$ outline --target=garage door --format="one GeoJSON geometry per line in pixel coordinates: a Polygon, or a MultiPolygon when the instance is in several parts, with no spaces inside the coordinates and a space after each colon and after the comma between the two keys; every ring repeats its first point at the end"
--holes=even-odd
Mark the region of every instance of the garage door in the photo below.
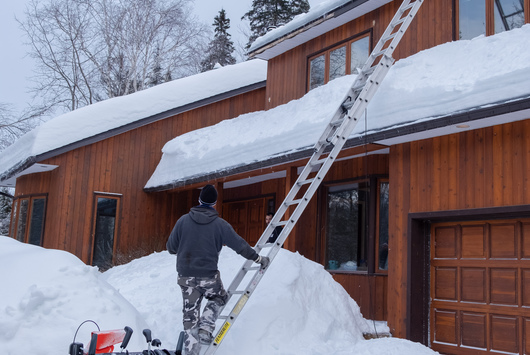
{"type": "Polygon", "coordinates": [[[430,339],[432,348],[442,353],[455,354],[507,353],[524,354],[530,353],[530,219],[519,220],[485,221],[481,222],[433,224],[431,228],[431,272],[430,339]]]}

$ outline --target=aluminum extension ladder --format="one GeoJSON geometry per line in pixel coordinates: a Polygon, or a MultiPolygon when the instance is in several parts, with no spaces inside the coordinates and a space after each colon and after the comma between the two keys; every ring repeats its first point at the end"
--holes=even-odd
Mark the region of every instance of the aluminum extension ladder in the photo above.
{"type": "MultiPolygon", "coordinates": [[[[263,255],[270,258],[271,263],[296,223],[352,132],[394,61],[392,54],[422,4],[424,0],[404,0],[362,68],[339,108],[338,108],[314,147],[314,152],[293,186],[256,244],[255,249],[259,253],[264,249],[269,249],[268,253],[263,255]],[[267,244],[268,239],[278,225],[284,227],[275,242],[267,244]],[[286,215],[291,206],[296,206],[293,213],[286,215]],[[301,197],[297,195],[307,186],[301,197]],[[318,168],[315,175],[309,176],[318,168]]],[[[227,290],[230,298],[237,295],[239,299],[228,315],[223,313],[223,308],[218,318],[225,321],[216,335],[212,344],[201,349],[201,354],[206,355],[214,354],[221,342],[236,320],[244,306],[267,270],[261,270],[259,266],[254,266],[252,261],[246,260],[227,290]],[[254,273],[249,282],[244,288],[240,288],[243,280],[249,271],[254,273]]]]}

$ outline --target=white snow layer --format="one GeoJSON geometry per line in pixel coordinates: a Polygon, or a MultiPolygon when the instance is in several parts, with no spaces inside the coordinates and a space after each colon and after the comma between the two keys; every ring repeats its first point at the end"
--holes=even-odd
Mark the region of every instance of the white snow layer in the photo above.
{"type": "MultiPolygon", "coordinates": [[[[443,44],[398,61],[391,69],[367,109],[368,119],[360,121],[352,135],[356,136],[431,119],[456,112],[530,96],[530,46],[530,24],[520,28],[487,37],[480,36],[472,40],[464,40],[443,44]]],[[[310,91],[304,97],[266,111],[248,113],[212,126],[190,132],[177,137],[166,144],[163,149],[163,156],[155,172],[146,184],[147,188],[161,186],[199,176],[264,160],[314,145],[341,102],[354,80],[355,76],[345,76],[310,91]]]]}
{"type": "MultiPolygon", "coordinates": [[[[295,16],[291,21],[286,24],[273,29],[262,36],[258,37],[252,44],[247,52],[251,53],[257,49],[291,33],[318,19],[323,18],[329,13],[351,1],[352,0],[328,0],[320,3],[313,7],[306,13],[295,16]]],[[[390,0],[386,1],[377,0],[379,1],[369,0],[376,3],[375,5],[364,3],[358,6],[360,8],[371,8],[383,5],[384,4],[390,2],[390,0]]],[[[366,10],[359,12],[359,16],[367,12],[366,10]]],[[[307,41],[307,38],[302,39],[307,41]]]]}
{"type": "MultiPolygon", "coordinates": [[[[0,290],[0,353],[4,355],[32,354],[36,355],[67,354],[78,327],[84,320],[93,320],[103,330],[122,329],[129,325],[134,332],[128,347],[128,351],[141,351],[147,347],[141,331],[146,328],[151,329],[153,337],[162,340],[162,348],[174,350],[182,325],[182,295],[176,281],[176,258],[166,251],[153,254],[113,268],[102,274],[94,267],[86,266],[78,258],[67,252],[47,249],[22,243],[8,237],[0,236],[0,284],[4,285],[0,290]]],[[[282,354],[339,355],[354,354],[373,355],[390,354],[427,355],[436,353],[420,344],[401,339],[392,338],[375,340],[364,340],[362,332],[388,332],[388,327],[382,322],[367,321],[362,315],[357,304],[321,265],[308,260],[296,253],[281,250],[235,323],[222,342],[217,354],[246,354],[265,355],[282,354]]],[[[229,284],[245,260],[230,249],[224,248],[221,253],[219,266],[225,287],[229,284]]],[[[76,340],[87,346],[91,331],[98,331],[94,323],[86,323],[80,327],[76,340]]]]}
{"type": "Polygon", "coordinates": [[[212,70],[159,85],[152,88],[128,95],[99,102],[56,117],[44,123],[22,137],[9,147],[0,153],[0,174],[7,171],[26,159],[108,131],[178,107],[266,80],[267,62],[257,59],[212,70]]]}

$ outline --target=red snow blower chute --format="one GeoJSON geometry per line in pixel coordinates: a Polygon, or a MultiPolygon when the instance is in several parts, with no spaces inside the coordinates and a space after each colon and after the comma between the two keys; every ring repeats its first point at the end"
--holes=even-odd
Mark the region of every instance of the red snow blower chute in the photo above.
{"type": "Polygon", "coordinates": [[[107,355],[118,354],[124,354],[135,355],[181,355],[183,343],[183,336],[182,332],[178,342],[176,351],[171,351],[164,349],[151,349],[151,346],[160,347],[162,342],[158,339],[152,339],[151,334],[151,330],[147,329],[143,329],[143,334],[147,342],[147,349],[140,352],[130,352],[125,350],[131,337],[133,330],[127,326],[124,329],[101,331],[96,323],[92,321],[84,321],[78,328],[74,336],[74,341],[70,344],[69,355],[90,355],[103,354],[107,355]],[[91,338],[88,345],[88,350],[84,349],[83,344],[75,341],[79,328],[86,322],[92,322],[98,327],[98,331],[91,332],[91,338]],[[121,343],[119,353],[114,353],[114,346],[121,343]]]}

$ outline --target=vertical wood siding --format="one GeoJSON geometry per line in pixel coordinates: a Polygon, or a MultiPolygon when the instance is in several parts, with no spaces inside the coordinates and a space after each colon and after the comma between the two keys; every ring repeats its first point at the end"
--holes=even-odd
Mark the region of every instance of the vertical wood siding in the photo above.
{"type": "Polygon", "coordinates": [[[512,123],[392,146],[390,150],[390,199],[389,234],[392,256],[389,260],[388,297],[393,300],[388,303],[388,321],[394,336],[406,337],[405,329],[407,290],[407,226],[409,213],[510,206],[530,204],[530,184],[528,180],[530,173],[530,119],[512,123]]]}
{"type": "Polygon", "coordinates": [[[175,210],[180,211],[178,207],[182,194],[148,193],[143,192],[143,187],[155,169],[161,157],[161,150],[164,144],[178,135],[248,112],[264,109],[264,97],[265,89],[258,90],[171,117],[68,152],[46,160],[41,163],[59,165],[57,169],[49,172],[26,175],[17,179],[16,196],[39,193],[48,193],[46,221],[43,242],[43,247],[63,249],[74,253],[85,262],[90,262],[92,250],[92,225],[94,205],[94,192],[122,194],[118,225],[119,230],[115,260],[120,263],[165,247],[167,237],[176,219],[172,214],[175,210]]]}

